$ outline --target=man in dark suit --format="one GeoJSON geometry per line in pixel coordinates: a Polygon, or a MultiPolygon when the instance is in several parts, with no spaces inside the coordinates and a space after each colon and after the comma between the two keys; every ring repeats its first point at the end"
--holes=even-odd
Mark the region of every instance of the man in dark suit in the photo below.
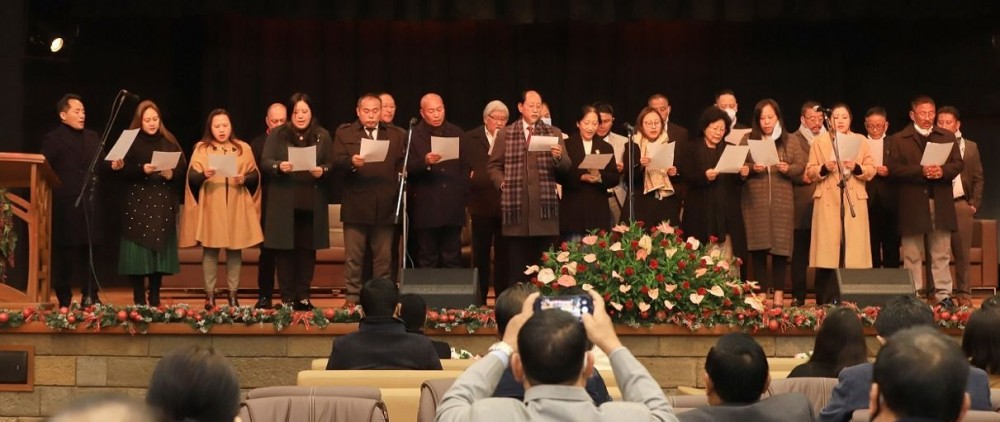
{"type": "Polygon", "coordinates": [[[714,106],[724,111],[729,115],[731,123],[731,129],[747,129],[750,127],[737,121],[738,104],[734,91],[730,89],[722,89],[716,93],[714,106]]]}
{"type": "Polygon", "coordinates": [[[353,123],[341,125],[335,133],[334,146],[334,169],[344,172],[341,217],[343,223],[345,251],[346,256],[344,273],[347,290],[345,306],[354,306],[359,299],[365,250],[370,248],[372,252],[373,272],[376,277],[390,277],[392,269],[392,248],[397,247],[394,242],[395,216],[399,174],[402,169],[405,145],[403,132],[386,128],[379,120],[381,102],[375,94],[366,94],[359,98],[356,111],[358,120],[353,123]],[[370,162],[360,155],[362,139],[371,139],[377,142],[388,142],[388,152],[383,160],[370,162]]]}
{"type": "Polygon", "coordinates": [[[52,287],[55,292],[60,307],[70,307],[72,299],[72,281],[79,283],[81,290],[81,303],[85,306],[99,302],[97,288],[88,263],[89,247],[102,231],[92,223],[98,214],[94,212],[96,184],[92,184],[80,207],[75,207],[75,202],[84,184],[93,176],[87,174],[91,160],[100,146],[100,139],[97,133],[85,128],[86,113],[81,97],[74,94],[66,94],[57,102],[56,107],[61,124],[43,136],[40,151],[62,183],[53,189],[52,236],[52,287]]]}
{"type": "Polygon", "coordinates": [[[399,317],[401,305],[399,292],[395,282],[386,278],[376,278],[365,283],[360,293],[361,307],[364,316],[359,324],[358,331],[340,337],[334,340],[326,370],[370,369],[390,369],[441,370],[442,366],[430,338],[423,335],[406,332],[405,324],[399,317]]]}
{"type": "Polygon", "coordinates": [[[865,184],[868,197],[869,222],[873,268],[900,268],[900,237],[895,222],[897,209],[895,188],[887,179],[888,169],[886,165],[888,149],[886,134],[889,126],[886,115],[886,111],[881,107],[873,107],[866,112],[865,119],[865,126],[871,153],[876,165],[876,175],[874,179],[865,184]]]}
{"type": "MultiPolygon", "coordinates": [[[[254,308],[267,309],[272,308],[272,299],[275,280],[275,261],[274,250],[265,247],[261,243],[258,264],[258,300],[254,308]]],[[[269,106],[265,117],[266,131],[251,141],[251,147],[257,166],[261,169],[261,161],[265,142],[272,129],[285,124],[287,117],[287,109],[282,103],[274,103],[269,106]]],[[[265,204],[268,198],[266,178],[268,177],[264,172],[260,172],[262,177],[261,184],[261,225],[264,226],[265,214],[265,204]]]]}
{"type": "Polygon", "coordinates": [[[666,131],[668,135],[669,142],[685,141],[689,139],[687,129],[670,121],[669,118],[671,111],[671,107],[668,98],[662,94],[658,93],[651,96],[647,102],[648,106],[654,108],[662,118],[666,127],[666,131]]]}
{"type": "Polygon", "coordinates": [[[432,138],[453,138],[454,146],[458,150],[462,129],[446,120],[446,111],[442,98],[433,92],[421,97],[420,106],[421,121],[413,127],[410,148],[410,157],[407,167],[407,211],[414,243],[417,268],[458,268],[463,266],[461,252],[461,231],[466,222],[465,205],[469,173],[468,166],[460,151],[457,159],[442,160],[442,156],[433,148],[432,138]]]}
{"type": "MultiPolygon", "coordinates": [[[[791,272],[794,306],[802,306],[805,302],[807,290],[807,274],[811,244],[811,235],[815,185],[804,173],[801,177],[792,179],[793,187],[794,214],[793,231],[794,256],[792,257],[791,272]]],[[[800,124],[798,130],[791,134],[790,139],[796,147],[800,149],[808,160],[813,139],[824,131],[823,120],[823,113],[818,109],[822,106],[817,102],[811,100],[804,102],[800,109],[800,124]]],[[[837,293],[827,278],[823,277],[814,281],[817,303],[824,304],[834,299],[837,293]]]]}
{"type": "Polygon", "coordinates": [[[800,393],[778,394],[761,402],[760,397],[769,387],[770,379],[767,359],[761,346],[748,335],[744,333],[732,333],[721,337],[706,357],[705,366],[706,395],[710,406],[700,408],[678,415],[679,421],[743,421],[747,420],[786,421],[810,421],[814,419],[813,410],[807,398],[800,393]]]}
{"type": "Polygon", "coordinates": [[[973,231],[973,218],[982,200],[984,178],[980,154],[976,143],[963,137],[960,129],[961,124],[959,111],[950,105],[939,108],[937,115],[937,126],[955,134],[958,144],[958,148],[965,167],[952,183],[958,230],[952,232],[951,245],[955,263],[957,280],[954,293],[958,305],[971,305],[970,276],[970,259],[973,231]]]}
{"type": "MultiPolygon", "coordinates": [[[[406,332],[425,336],[424,329],[426,323],[428,307],[425,301],[420,295],[414,294],[404,294],[400,296],[400,305],[399,317],[404,323],[406,328],[406,332]]],[[[449,343],[431,339],[432,344],[440,359],[451,359],[451,348],[449,343]]]]}
{"type": "Polygon", "coordinates": [[[926,96],[918,96],[911,103],[910,120],[914,122],[892,136],[888,143],[888,177],[896,185],[899,198],[898,221],[902,246],[903,266],[911,272],[916,289],[920,291],[924,284],[924,257],[929,255],[933,285],[933,295],[928,294],[930,302],[951,306],[952,279],[949,267],[951,248],[951,232],[958,230],[951,183],[954,178],[960,174],[964,167],[954,134],[934,126],[936,106],[933,100],[926,96]],[[921,165],[922,159],[928,143],[948,144],[952,145],[950,154],[942,165],[921,165]],[[925,240],[930,247],[925,256],[925,240]]]}
{"type": "Polygon", "coordinates": [[[962,421],[970,406],[970,399],[964,388],[968,378],[968,362],[956,343],[932,327],[916,327],[904,330],[892,336],[880,350],[873,366],[873,382],[869,396],[872,417],[878,416],[880,421],[926,421],[930,420],[949,421],[962,421]]]}
{"type": "MultiPolygon", "coordinates": [[[[839,375],[838,383],[832,391],[830,399],[819,415],[819,420],[825,422],[840,422],[850,420],[852,414],[855,410],[869,408],[869,398],[873,377],[873,366],[870,362],[842,369],[839,375]]],[[[910,327],[935,327],[934,314],[928,305],[909,295],[895,297],[888,300],[879,313],[875,325],[879,341],[883,343],[896,333],[910,327]]],[[[989,378],[983,370],[966,365],[970,368],[965,391],[970,395],[973,410],[991,410],[989,378]]]]}
{"type": "Polygon", "coordinates": [[[480,303],[485,303],[489,287],[492,281],[496,297],[506,288],[508,279],[506,275],[507,249],[501,233],[500,202],[500,193],[493,184],[488,175],[487,164],[498,130],[505,125],[509,117],[509,109],[501,101],[495,100],[487,104],[483,112],[483,120],[484,124],[465,133],[461,141],[462,154],[471,168],[471,183],[467,206],[471,219],[472,237],[473,267],[478,269],[480,303]],[[493,251],[493,260],[496,264],[491,267],[491,247],[493,251]]]}

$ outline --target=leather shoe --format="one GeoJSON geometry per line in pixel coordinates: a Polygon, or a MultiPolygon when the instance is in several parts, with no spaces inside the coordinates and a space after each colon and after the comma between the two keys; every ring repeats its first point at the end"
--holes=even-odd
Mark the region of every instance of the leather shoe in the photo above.
{"type": "Polygon", "coordinates": [[[293,310],[300,311],[311,311],[315,308],[311,302],[307,299],[302,299],[304,300],[297,301],[293,303],[293,310]]]}
{"type": "Polygon", "coordinates": [[[943,309],[952,309],[956,308],[956,306],[952,298],[948,297],[938,302],[938,305],[943,309]]]}
{"type": "Polygon", "coordinates": [[[260,297],[254,306],[254,308],[259,309],[271,309],[273,308],[272,301],[270,298],[262,297],[260,297]]]}

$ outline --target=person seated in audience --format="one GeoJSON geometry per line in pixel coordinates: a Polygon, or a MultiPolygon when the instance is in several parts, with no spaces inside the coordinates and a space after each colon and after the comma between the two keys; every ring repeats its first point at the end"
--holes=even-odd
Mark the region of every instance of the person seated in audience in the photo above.
{"type": "Polygon", "coordinates": [[[808,361],[794,368],[787,378],[802,377],[813,377],[836,378],[842,368],[867,363],[867,352],[862,325],[855,311],[848,308],[836,308],[826,315],[816,336],[812,355],[808,361]]]}
{"type": "Polygon", "coordinates": [[[398,287],[394,282],[386,278],[375,278],[363,284],[360,293],[360,301],[363,317],[359,324],[358,331],[339,337],[334,340],[327,366],[327,370],[364,369],[393,369],[438,370],[442,368],[438,355],[430,339],[426,336],[406,332],[406,327],[403,321],[399,319],[401,305],[398,287]]]}
{"type": "MultiPolygon", "coordinates": [[[[498,339],[503,340],[508,323],[513,317],[521,312],[524,302],[529,295],[539,291],[535,285],[527,283],[520,283],[503,291],[496,299],[495,306],[495,316],[497,327],[498,339]]],[[[512,368],[508,367],[504,371],[491,397],[503,397],[523,400],[525,396],[525,389],[522,383],[515,378],[512,368]]],[[[586,379],[585,389],[596,405],[612,401],[605,382],[595,367],[591,376],[586,379]]],[[[579,289],[581,295],[586,293],[579,289]]]]}
{"type": "Polygon", "coordinates": [[[705,363],[705,380],[709,406],[696,409],[678,415],[679,421],[814,421],[813,411],[808,399],[803,394],[793,393],[777,395],[762,401],[760,397],[768,389],[770,382],[769,367],[766,356],[761,346],[751,337],[744,333],[731,333],[721,337],[714,347],[709,351],[705,363]]]}
{"type": "Polygon", "coordinates": [[[533,313],[533,304],[539,293],[533,293],[525,299],[521,312],[507,322],[503,340],[491,346],[488,354],[465,371],[444,395],[437,409],[436,421],[604,421],[677,421],[671,407],[655,379],[619,340],[603,299],[597,292],[589,290],[595,308],[593,314],[586,313],[580,318],[557,308],[533,313]],[[612,402],[596,406],[583,387],[592,372],[594,359],[588,348],[588,339],[609,355],[626,402],[612,402]],[[507,398],[489,398],[490,392],[500,379],[508,364],[512,367],[515,377],[526,389],[524,401],[507,398]]]}
{"type": "Polygon", "coordinates": [[[986,310],[987,309],[1000,309],[1000,294],[996,294],[984,300],[981,304],[980,309],[986,310]]]}
{"type": "Polygon", "coordinates": [[[873,381],[869,395],[870,421],[941,421],[950,422],[963,420],[970,406],[970,396],[965,390],[969,375],[969,367],[955,342],[932,327],[919,326],[903,330],[891,336],[879,352],[872,370],[873,381]]]}
{"type": "Polygon", "coordinates": [[[962,349],[972,366],[984,370],[988,375],[991,388],[1000,388],[1000,310],[994,309],[981,309],[973,313],[966,324],[961,344],[962,349]]]}
{"type": "MultiPolygon", "coordinates": [[[[867,408],[869,404],[869,391],[871,391],[873,363],[866,363],[842,369],[838,377],[838,383],[834,388],[828,402],[819,415],[819,420],[823,422],[838,422],[850,420],[855,410],[867,408]]],[[[901,295],[889,299],[881,309],[875,323],[878,340],[884,344],[886,339],[903,329],[920,326],[935,327],[933,312],[929,305],[910,295],[901,295]]],[[[989,383],[987,375],[982,369],[972,368],[969,373],[966,389],[971,398],[972,410],[991,410],[989,383]]]]}
{"type": "Polygon", "coordinates": [[[48,419],[51,422],[157,422],[153,414],[146,405],[124,395],[112,393],[87,395],[73,400],[70,404],[48,419]]]}
{"type": "Polygon", "coordinates": [[[240,404],[240,385],[236,372],[226,358],[213,349],[195,345],[177,348],[169,352],[158,362],[151,377],[146,397],[146,403],[160,414],[160,420],[166,422],[223,422],[237,420],[240,404]]]}
{"type": "MultiPolygon", "coordinates": [[[[422,297],[416,294],[404,294],[400,296],[400,319],[402,319],[406,328],[406,332],[421,335],[425,335],[424,328],[426,322],[427,308],[426,303],[422,297]]],[[[451,350],[450,345],[446,342],[430,339],[440,359],[451,359],[451,350]]]]}

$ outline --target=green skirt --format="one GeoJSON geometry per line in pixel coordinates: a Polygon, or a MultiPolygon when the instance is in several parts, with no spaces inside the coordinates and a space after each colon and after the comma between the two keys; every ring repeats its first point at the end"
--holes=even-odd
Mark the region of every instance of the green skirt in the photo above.
{"type": "Polygon", "coordinates": [[[150,249],[124,238],[120,239],[119,274],[126,275],[144,275],[156,273],[175,274],[179,272],[178,244],[176,233],[167,240],[167,245],[164,251],[160,252],[150,249]]]}

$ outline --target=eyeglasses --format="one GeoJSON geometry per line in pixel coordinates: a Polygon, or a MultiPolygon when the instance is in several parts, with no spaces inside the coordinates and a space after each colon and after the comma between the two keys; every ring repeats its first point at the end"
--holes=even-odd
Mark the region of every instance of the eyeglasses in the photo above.
{"type": "Polygon", "coordinates": [[[662,125],[663,124],[659,121],[650,121],[646,122],[642,122],[643,126],[652,127],[658,127],[662,125]]]}
{"type": "Polygon", "coordinates": [[[493,115],[488,115],[487,117],[497,122],[502,123],[507,121],[508,120],[508,116],[502,116],[498,117],[493,115]]]}
{"type": "Polygon", "coordinates": [[[929,112],[912,112],[916,115],[923,118],[932,118],[936,115],[936,111],[931,111],[929,112]]]}
{"type": "Polygon", "coordinates": [[[863,126],[868,129],[881,130],[886,128],[887,124],[888,123],[875,124],[871,123],[867,123],[863,126]]]}

